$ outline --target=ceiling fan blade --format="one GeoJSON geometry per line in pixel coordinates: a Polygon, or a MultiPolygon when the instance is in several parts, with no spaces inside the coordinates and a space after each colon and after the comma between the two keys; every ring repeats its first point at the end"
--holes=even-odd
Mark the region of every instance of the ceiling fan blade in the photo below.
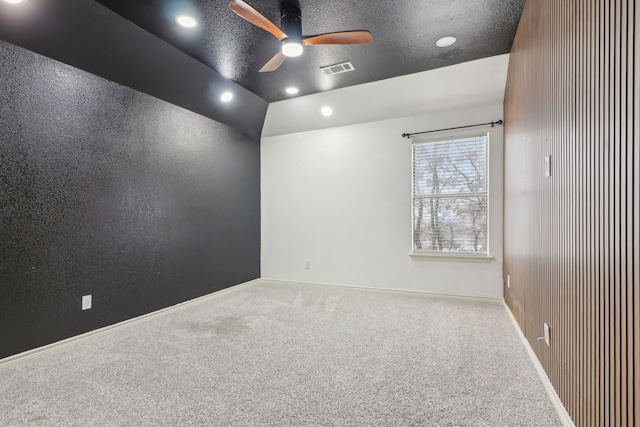
{"type": "Polygon", "coordinates": [[[284,61],[286,57],[279,49],[278,53],[271,58],[259,71],[260,72],[268,72],[275,71],[284,61]]]}
{"type": "Polygon", "coordinates": [[[274,35],[278,40],[282,40],[288,36],[278,27],[251,6],[242,0],[231,0],[229,7],[234,12],[244,19],[274,35]]]}
{"type": "Polygon", "coordinates": [[[373,41],[372,37],[369,31],[345,31],[343,32],[336,32],[317,35],[313,36],[309,36],[304,39],[304,45],[338,44],[367,44],[373,41]]]}

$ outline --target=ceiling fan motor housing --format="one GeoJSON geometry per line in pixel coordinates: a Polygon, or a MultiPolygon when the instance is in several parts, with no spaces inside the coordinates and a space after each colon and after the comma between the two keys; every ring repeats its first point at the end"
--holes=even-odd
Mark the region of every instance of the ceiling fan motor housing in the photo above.
{"type": "Polygon", "coordinates": [[[290,6],[282,9],[281,20],[281,28],[284,33],[289,37],[287,38],[301,42],[302,40],[302,33],[301,12],[299,8],[290,6]]]}

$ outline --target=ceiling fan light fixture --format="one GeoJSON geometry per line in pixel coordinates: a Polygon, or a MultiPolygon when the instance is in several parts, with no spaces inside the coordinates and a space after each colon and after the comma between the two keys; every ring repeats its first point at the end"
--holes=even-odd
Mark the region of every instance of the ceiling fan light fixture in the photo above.
{"type": "Polygon", "coordinates": [[[281,49],[283,54],[288,57],[296,57],[300,56],[303,52],[303,46],[301,40],[296,40],[288,38],[283,40],[281,49]]]}
{"type": "Polygon", "coordinates": [[[282,39],[282,46],[281,48],[282,54],[288,57],[295,57],[300,56],[303,52],[303,45],[302,26],[300,9],[296,7],[283,7],[281,15],[281,25],[282,31],[286,34],[286,38],[282,39]]]}

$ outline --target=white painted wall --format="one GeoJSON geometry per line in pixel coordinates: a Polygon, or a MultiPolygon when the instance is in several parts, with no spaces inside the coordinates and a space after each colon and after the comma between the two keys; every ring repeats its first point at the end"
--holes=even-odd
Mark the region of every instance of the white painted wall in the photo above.
{"type": "Polygon", "coordinates": [[[502,298],[502,152],[503,142],[502,127],[493,128],[490,135],[490,254],[496,259],[486,263],[411,260],[411,142],[400,135],[406,133],[495,121],[502,118],[504,93],[509,55],[501,55],[430,71],[301,97],[270,104],[263,131],[261,146],[262,210],[262,278],[472,296],[502,298]],[[322,105],[331,105],[336,113],[328,119],[319,115],[322,105]],[[305,261],[310,260],[311,268],[305,269],[305,261]]]}
{"type": "Polygon", "coordinates": [[[411,250],[411,142],[401,137],[402,133],[495,121],[502,118],[503,105],[499,102],[419,115],[262,138],[261,149],[262,203],[262,278],[415,291],[444,294],[502,298],[502,162],[503,142],[502,127],[493,128],[490,134],[490,251],[495,260],[489,263],[476,263],[414,260],[409,257],[411,250]],[[305,260],[310,260],[310,269],[305,269],[305,260]]]}

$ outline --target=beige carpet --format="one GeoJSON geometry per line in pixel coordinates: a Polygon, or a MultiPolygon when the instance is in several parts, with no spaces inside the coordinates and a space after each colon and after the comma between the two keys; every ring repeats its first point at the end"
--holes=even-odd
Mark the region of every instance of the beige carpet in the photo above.
{"type": "Polygon", "coordinates": [[[0,369],[0,426],[514,426],[561,426],[560,421],[502,304],[491,302],[322,286],[260,282],[227,292],[190,306],[164,314],[8,367],[0,369]]]}

